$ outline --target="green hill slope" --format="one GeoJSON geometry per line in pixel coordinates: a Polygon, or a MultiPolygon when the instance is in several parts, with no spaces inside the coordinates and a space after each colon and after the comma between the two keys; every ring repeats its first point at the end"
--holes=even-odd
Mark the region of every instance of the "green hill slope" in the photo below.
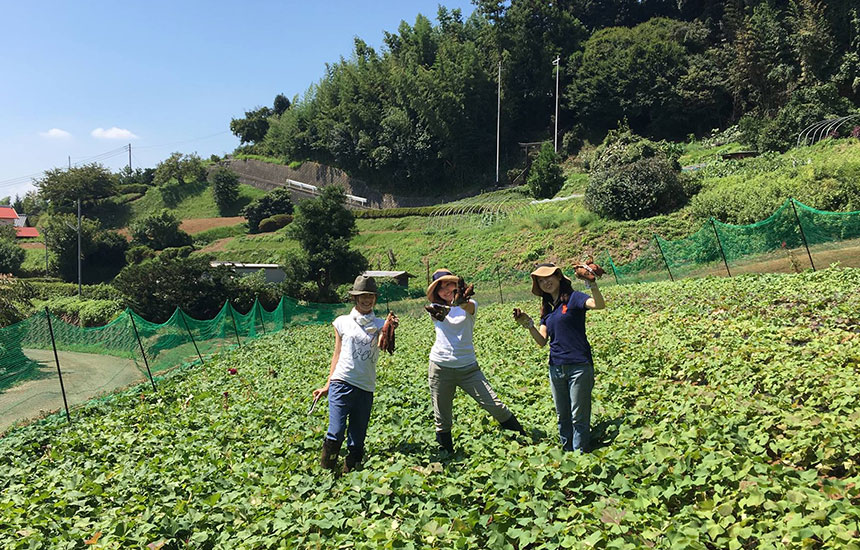
{"type": "MultiPolygon", "coordinates": [[[[213,196],[211,186],[206,182],[181,185],[169,185],[161,188],[151,187],[144,196],[137,200],[130,203],[131,210],[130,223],[165,208],[170,209],[180,220],[219,217],[220,215],[213,196]]],[[[239,186],[239,198],[233,206],[232,211],[225,214],[229,216],[236,216],[242,208],[253,200],[265,194],[262,190],[243,184],[239,186]]]]}
{"type": "MultiPolygon", "coordinates": [[[[701,191],[684,207],[673,213],[637,221],[616,221],[601,219],[586,210],[582,198],[535,204],[514,189],[491,193],[456,203],[464,213],[473,204],[496,206],[508,214],[500,219],[483,213],[446,216],[417,216],[388,219],[357,219],[360,234],[353,243],[368,259],[372,267],[390,268],[389,249],[396,259],[396,267],[420,275],[426,271],[425,261],[433,268],[442,265],[476,279],[495,279],[497,269],[502,277],[519,277],[537,261],[551,260],[569,264],[589,255],[600,257],[608,252],[616,263],[624,264],[647,252],[655,234],[669,240],[685,237],[700,229],[709,216],[732,223],[746,223],[766,218],[791,196],[813,207],[829,210],[860,210],[860,140],[828,140],[814,146],[738,161],[720,161],[717,154],[727,147],[715,148],[711,154],[697,146],[691,148],[691,158],[708,159],[707,166],[688,176],[701,191]]],[[[297,246],[283,236],[283,230],[270,237],[240,237],[220,244],[216,254],[222,259],[281,262],[285,250],[297,246]]],[[[584,175],[572,172],[559,197],[581,192],[585,188],[584,175]]]]}

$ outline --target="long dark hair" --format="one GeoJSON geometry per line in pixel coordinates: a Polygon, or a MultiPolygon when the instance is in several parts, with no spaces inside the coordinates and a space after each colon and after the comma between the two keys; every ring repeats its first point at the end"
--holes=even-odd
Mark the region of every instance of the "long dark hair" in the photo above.
{"type": "Polygon", "coordinates": [[[540,317],[542,319],[562,303],[566,303],[570,298],[573,292],[572,284],[568,279],[562,276],[559,276],[559,299],[554,302],[552,296],[547,293],[542,293],[540,311],[540,317]]]}

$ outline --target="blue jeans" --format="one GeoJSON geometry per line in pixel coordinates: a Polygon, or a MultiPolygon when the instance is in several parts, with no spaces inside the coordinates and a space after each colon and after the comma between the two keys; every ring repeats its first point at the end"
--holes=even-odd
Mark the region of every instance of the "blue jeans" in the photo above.
{"type": "Polygon", "coordinates": [[[594,370],[591,364],[564,365],[550,366],[549,373],[553,398],[557,414],[559,433],[563,449],[569,451],[578,450],[582,452],[588,452],[590,443],[590,424],[592,391],[594,384],[594,370]]]}
{"type": "Polygon", "coordinates": [[[347,432],[347,447],[357,447],[363,449],[370,417],[373,400],[373,393],[363,390],[343,381],[335,380],[330,382],[328,397],[329,403],[329,426],[326,435],[326,439],[337,441],[343,441],[345,432],[347,432]]]}

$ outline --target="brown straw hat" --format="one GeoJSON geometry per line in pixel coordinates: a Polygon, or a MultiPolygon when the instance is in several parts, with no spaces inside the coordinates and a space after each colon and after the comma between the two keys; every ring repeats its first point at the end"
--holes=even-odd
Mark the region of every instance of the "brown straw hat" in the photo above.
{"type": "Polygon", "coordinates": [[[364,275],[359,275],[355,280],[352,288],[349,292],[350,295],[355,296],[363,294],[372,294],[376,295],[378,292],[375,278],[364,275]]]}
{"type": "Polygon", "coordinates": [[[567,282],[572,284],[571,279],[565,276],[560,267],[558,267],[552,263],[543,263],[538,265],[534,271],[530,274],[532,281],[532,287],[531,291],[534,296],[542,297],[543,293],[540,289],[538,282],[538,277],[547,277],[557,273],[563,279],[569,281],[567,282]]]}
{"type": "Polygon", "coordinates": [[[457,283],[459,279],[459,277],[453,274],[450,270],[444,269],[438,269],[431,275],[431,282],[428,287],[426,295],[429,302],[433,303],[435,298],[435,292],[436,288],[440,283],[449,281],[457,283]]]}

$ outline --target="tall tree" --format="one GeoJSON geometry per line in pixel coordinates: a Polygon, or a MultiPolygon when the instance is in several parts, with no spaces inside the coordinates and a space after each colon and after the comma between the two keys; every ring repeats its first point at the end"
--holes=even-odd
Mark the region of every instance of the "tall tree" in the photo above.
{"type": "Polygon", "coordinates": [[[157,185],[165,185],[174,181],[180,185],[187,183],[194,183],[206,180],[206,170],[199,156],[194,153],[188,154],[183,154],[179,152],[174,152],[166,159],[157,165],[155,171],[153,178],[153,182],[157,185]]]}
{"type": "Polygon", "coordinates": [[[350,248],[350,241],[357,233],[354,216],[345,206],[347,196],[341,187],[331,185],[325,187],[318,198],[304,200],[299,203],[293,221],[288,227],[289,235],[299,241],[306,257],[310,274],[314,279],[318,286],[320,296],[329,295],[333,284],[342,284],[353,280],[355,276],[367,267],[367,260],[358,252],[350,248]]]}
{"type": "Polygon", "coordinates": [[[781,24],[778,11],[768,3],[762,3],[754,8],[751,15],[745,17],[741,28],[733,45],[735,54],[729,75],[729,84],[732,90],[736,116],[749,111],[763,115],[772,115],[786,100],[791,91],[796,75],[791,63],[786,29],[781,24]]]}
{"type": "Polygon", "coordinates": [[[824,5],[814,0],[791,0],[789,15],[789,21],[792,28],[791,43],[800,66],[800,81],[805,84],[814,84],[821,81],[828,74],[835,47],[833,36],[826,17],[824,5]]]}
{"type": "Polygon", "coordinates": [[[67,169],[56,168],[46,171],[41,179],[34,181],[41,199],[49,201],[55,211],[64,212],[72,212],[75,208],[76,199],[81,199],[82,208],[87,210],[102,200],[116,193],[116,179],[109,169],[98,163],[93,163],[67,169]]]}

